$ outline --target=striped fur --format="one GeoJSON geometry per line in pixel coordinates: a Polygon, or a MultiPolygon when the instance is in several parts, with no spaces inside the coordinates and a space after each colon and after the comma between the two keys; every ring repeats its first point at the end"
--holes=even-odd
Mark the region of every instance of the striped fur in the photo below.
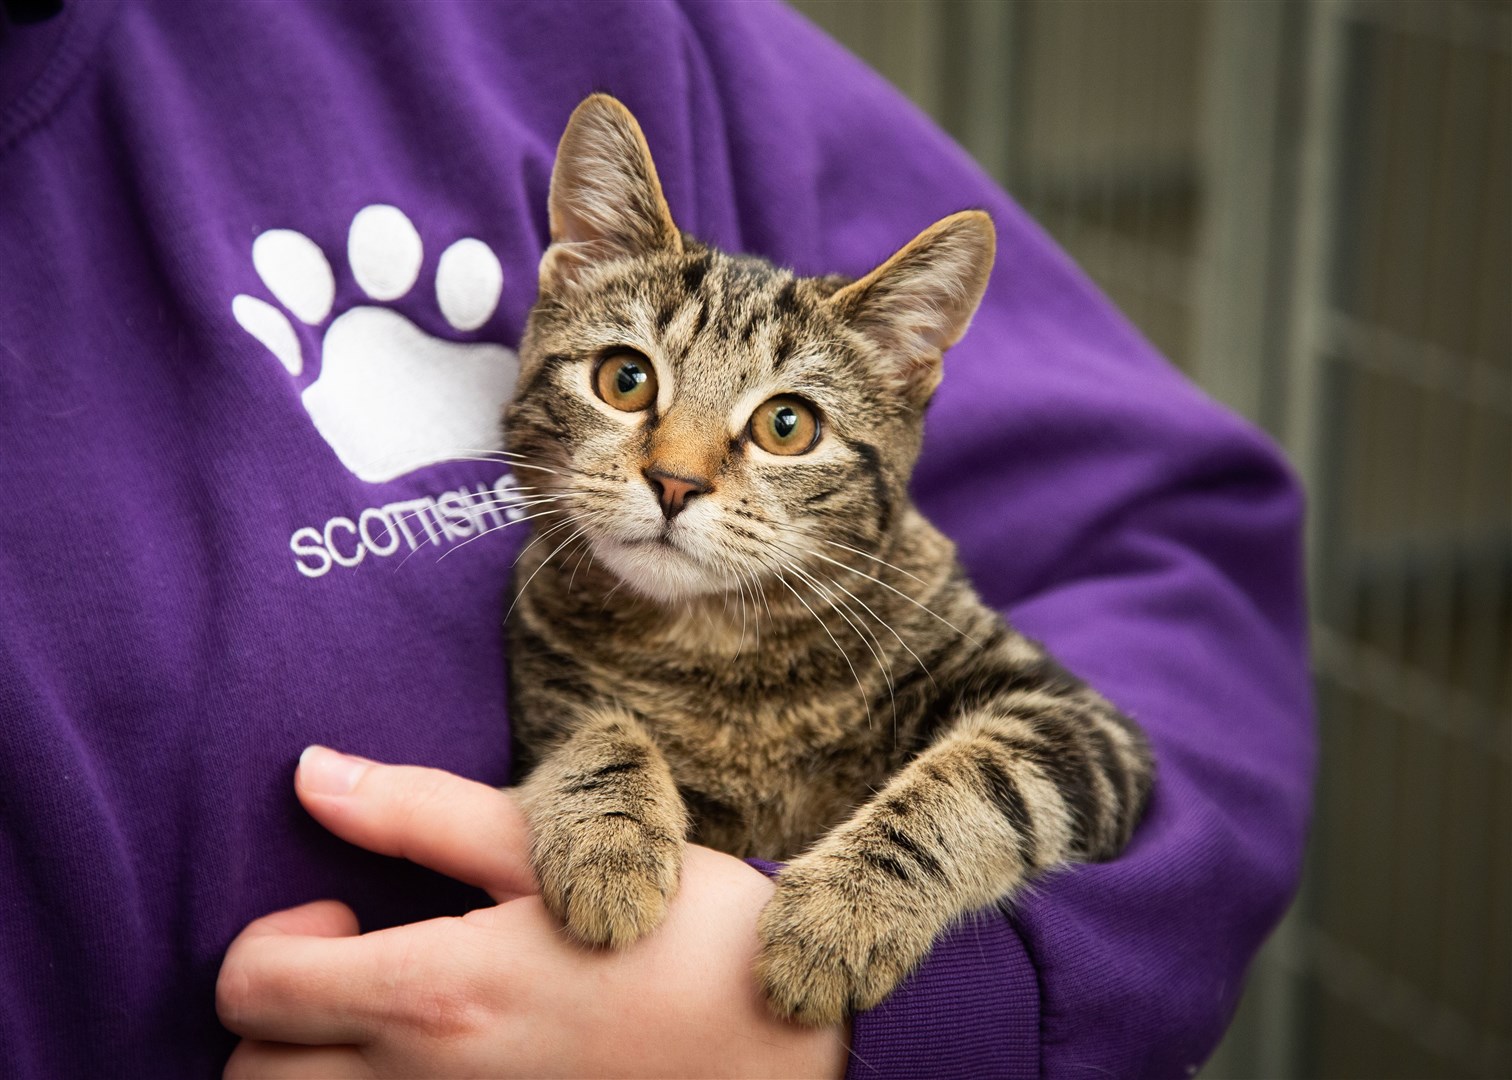
{"type": "Polygon", "coordinates": [[[1127,843],[1151,784],[1153,764],[1139,729],[977,599],[947,540],[912,507],[906,488],[943,350],[964,332],[991,267],[991,229],[983,214],[948,217],[862,280],[804,279],[751,257],[726,255],[674,230],[635,120],[612,99],[593,97],[573,115],[553,180],[553,249],[542,262],[542,293],[521,346],[522,373],[506,418],[507,441],[525,479],[536,532],[518,564],[510,625],[512,715],[536,866],[546,902],[582,942],[621,946],[655,929],[677,884],[683,837],[738,855],[790,860],[762,917],[758,974],[775,1010],[805,1023],[830,1024],[883,998],[961,914],[1013,895],[1029,877],[1067,861],[1111,859],[1127,843]],[[779,393],[801,395],[820,410],[824,435],[809,454],[781,458],[756,448],[744,427],[756,405],[779,393]],[[660,382],[654,406],[641,413],[618,412],[593,392],[595,365],[622,346],[647,356],[660,382]],[[668,519],[643,471],[654,468],[709,487],[668,519]]]}

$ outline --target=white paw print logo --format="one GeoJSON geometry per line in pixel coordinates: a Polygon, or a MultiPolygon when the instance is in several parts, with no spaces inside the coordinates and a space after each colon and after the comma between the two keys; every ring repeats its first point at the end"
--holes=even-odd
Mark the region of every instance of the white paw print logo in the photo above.
{"type": "MultiPolygon", "coordinates": [[[[383,482],[433,463],[501,449],[500,419],[517,373],[517,354],[498,344],[447,341],[427,334],[404,316],[386,307],[363,305],[346,310],[332,319],[322,338],[319,375],[301,394],[313,424],[350,471],[366,482],[383,482]]],[[[410,292],[419,276],[423,252],[422,240],[410,220],[394,206],[371,205],[356,213],[349,231],[348,258],[355,281],[372,301],[394,301],[410,292]]],[[[275,298],[300,321],[316,327],[330,315],[335,289],[331,266],[315,242],[296,230],[276,229],[259,234],[252,246],[253,267],[275,298]]],[[[448,324],[459,331],[477,330],[495,311],[502,291],[502,269],[493,251],[478,239],[458,239],[441,254],[436,274],[436,300],[448,324]]],[[[304,364],[299,339],[285,312],[261,299],[241,293],[231,306],[237,322],[278,357],[292,377],[302,375],[304,364]]]]}

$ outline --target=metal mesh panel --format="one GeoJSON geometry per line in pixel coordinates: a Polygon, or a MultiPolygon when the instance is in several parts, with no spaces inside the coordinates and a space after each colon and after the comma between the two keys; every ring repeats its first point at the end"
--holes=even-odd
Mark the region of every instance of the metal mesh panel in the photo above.
{"type": "Polygon", "coordinates": [[[1178,0],[953,0],[870,3],[808,0],[797,5],[914,95],[1004,181],[1157,346],[1213,392],[1268,426],[1292,452],[1310,490],[1314,654],[1324,755],[1308,870],[1299,904],[1262,959],[1235,1028],[1205,1076],[1512,1077],[1512,4],[1504,0],[1276,0],[1272,4],[1178,0]]]}
{"type": "Polygon", "coordinates": [[[1508,804],[1512,792],[1512,400],[1512,221],[1509,217],[1512,47],[1506,4],[1360,4],[1339,10],[1340,147],[1331,273],[1316,346],[1322,421],[1316,474],[1315,633],[1326,762],[1305,918],[1304,986],[1313,1066],[1320,1075],[1501,1076],[1512,1074],[1508,804]]]}
{"type": "Polygon", "coordinates": [[[1207,29],[1204,6],[1190,1],[1085,5],[1033,0],[1018,8],[1012,137],[1007,186],[1160,349],[1176,363],[1186,366],[1192,350],[1195,261],[1201,208],[1198,107],[1201,51],[1207,29]]]}

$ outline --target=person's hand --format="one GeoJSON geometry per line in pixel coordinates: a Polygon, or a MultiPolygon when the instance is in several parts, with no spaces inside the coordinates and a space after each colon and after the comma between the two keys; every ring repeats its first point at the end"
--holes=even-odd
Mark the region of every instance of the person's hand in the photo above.
{"type": "Polygon", "coordinates": [[[335,834],[374,851],[406,858],[486,890],[499,904],[467,913],[360,935],[351,909],[330,899],[271,914],[250,924],[229,948],[217,984],[217,1008],[225,1027],[244,1037],[226,1066],[226,1077],[547,1076],[841,1076],[846,1066],[849,1033],[841,1028],[805,1029],[776,1020],[769,1011],[753,977],[757,916],[774,888],[765,877],[736,858],[690,845],[679,889],[665,923],[649,937],[620,952],[589,950],[568,939],[535,894],[524,820],[509,794],[437,770],[379,765],[312,748],[296,773],[296,790],[308,811],[335,834]]]}

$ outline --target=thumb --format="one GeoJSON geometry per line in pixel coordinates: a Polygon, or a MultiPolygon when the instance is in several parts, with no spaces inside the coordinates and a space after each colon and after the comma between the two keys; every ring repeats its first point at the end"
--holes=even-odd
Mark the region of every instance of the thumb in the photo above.
{"type": "Polygon", "coordinates": [[[357,935],[360,931],[356,915],[349,906],[334,900],[320,900],[269,914],[249,925],[240,936],[249,937],[283,935],[321,937],[347,937],[357,935]]]}
{"type": "Polygon", "coordinates": [[[296,791],[305,808],[324,826],[347,841],[382,854],[401,857],[482,889],[500,902],[538,891],[529,857],[529,830],[522,813],[510,794],[438,769],[387,765],[339,753],[326,747],[310,746],[302,753],[295,780],[296,791]]]}

